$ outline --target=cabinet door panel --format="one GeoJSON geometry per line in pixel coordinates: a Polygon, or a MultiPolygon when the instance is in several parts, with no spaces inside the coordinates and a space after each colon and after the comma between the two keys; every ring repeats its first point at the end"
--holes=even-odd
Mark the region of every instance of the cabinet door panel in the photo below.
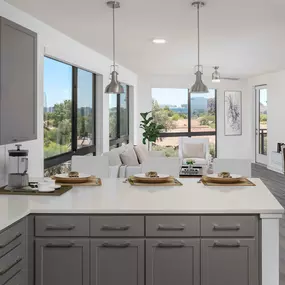
{"type": "Polygon", "coordinates": [[[35,261],[36,279],[36,285],[89,285],[89,239],[78,239],[74,240],[68,239],[37,239],[35,243],[36,248],[35,253],[36,263],[35,261]]]}
{"type": "Polygon", "coordinates": [[[110,240],[91,240],[91,285],[144,285],[144,241],[142,240],[108,239],[110,240]]]}
{"type": "Polygon", "coordinates": [[[236,285],[258,285],[258,271],[257,273],[258,260],[256,246],[256,241],[253,239],[204,239],[202,242],[202,270],[201,268],[202,276],[202,285],[229,285],[227,284],[236,285]]]}
{"type": "Polygon", "coordinates": [[[36,34],[6,19],[1,18],[1,106],[1,144],[5,144],[36,139],[37,105],[37,92],[36,88],[37,72],[37,41],[36,34]]]}
{"type": "Polygon", "coordinates": [[[184,285],[200,285],[200,243],[199,239],[162,239],[160,240],[146,240],[146,285],[171,285],[175,284],[184,285]]]}

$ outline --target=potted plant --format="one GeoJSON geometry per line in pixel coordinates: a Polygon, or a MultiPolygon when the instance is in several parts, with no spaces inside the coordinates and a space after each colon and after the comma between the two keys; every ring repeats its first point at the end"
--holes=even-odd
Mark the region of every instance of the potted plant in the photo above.
{"type": "Polygon", "coordinates": [[[190,159],[186,161],[186,165],[187,164],[189,168],[192,168],[195,163],[195,160],[191,159],[190,159]]]}
{"type": "Polygon", "coordinates": [[[164,126],[156,123],[151,115],[152,112],[150,110],[149,112],[141,113],[140,114],[142,118],[141,122],[140,123],[140,128],[144,130],[143,135],[142,133],[143,137],[142,141],[144,145],[147,141],[148,143],[148,149],[150,152],[151,143],[156,141],[157,140],[162,129],[164,129],[164,126]]]}

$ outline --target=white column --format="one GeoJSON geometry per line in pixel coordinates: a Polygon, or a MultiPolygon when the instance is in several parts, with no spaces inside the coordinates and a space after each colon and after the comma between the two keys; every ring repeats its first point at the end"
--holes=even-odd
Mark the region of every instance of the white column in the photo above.
{"type": "Polygon", "coordinates": [[[262,285],[279,285],[279,219],[283,215],[268,215],[266,217],[261,215],[262,221],[261,244],[262,271],[262,285]]]}

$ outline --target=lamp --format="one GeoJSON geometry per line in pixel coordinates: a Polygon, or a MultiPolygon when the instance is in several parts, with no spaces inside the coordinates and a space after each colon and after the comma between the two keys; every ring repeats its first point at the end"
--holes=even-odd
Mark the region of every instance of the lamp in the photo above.
{"type": "Polygon", "coordinates": [[[116,1],[109,1],[106,3],[108,7],[113,9],[113,65],[111,65],[112,70],[113,69],[110,74],[111,79],[110,83],[106,86],[105,91],[105,93],[110,94],[114,94],[112,93],[119,94],[124,93],[124,90],[122,86],[118,80],[118,72],[116,71],[115,54],[115,9],[120,8],[120,2],[116,1]]]}
{"type": "Polygon", "coordinates": [[[202,80],[203,68],[201,64],[200,66],[200,8],[206,5],[205,4],[205,3],[200,1],[196,1],[192,3],[192,6],[196,8],[197,8],[197,20],[198,40],[198,61],[197,70],[195,74],[196,78],[196,80],[194,84],[191,89],[191,92],[194,93],[208,93],[209,91],[206,85],[205,85],[202,80]]]}
{"type": "Polygon", "coordinates": [[[221,78],[220,75],[220,73],[218,71],[219,67],[217,66],[212,67],[214,68],[214,72],[212,74],[212,82],[215,83],[219,83],[221,78]]]}

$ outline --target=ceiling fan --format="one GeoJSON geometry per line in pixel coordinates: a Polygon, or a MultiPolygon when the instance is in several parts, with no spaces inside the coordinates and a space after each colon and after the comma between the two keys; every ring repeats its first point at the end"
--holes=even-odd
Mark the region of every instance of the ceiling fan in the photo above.
{"type": "Polygon", "coordinates": [[[219,66],[214,66],[213,69],[214,67],[214,72],[212,74],[212,82],[218,83],[222,80],[229,80],[236,81],[240,80],[240,78],[230,77],[221,77],[221,76],[218,70],[219,68],[219,66]]]}

